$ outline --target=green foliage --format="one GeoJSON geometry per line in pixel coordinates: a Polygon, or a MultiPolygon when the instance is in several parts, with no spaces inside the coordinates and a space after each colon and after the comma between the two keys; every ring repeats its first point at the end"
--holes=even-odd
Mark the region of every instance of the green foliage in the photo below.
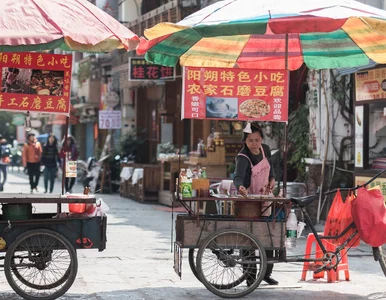
{"type": "Polygon", "coordinates": [[[11,136],[16,139],[16,129],[15,125],[12,124],[13,114],[14,113],[4,111],[0,111],[0,134],[6,139],[8,143],[12,143],[11,136]]]}
{"type": "Polygon", "coordinates": [[[141,147],[143,147],[145,142],[145,140],[141,138],[138,138],[136,134],[127,134],[122,137],[120,148],[121,146],[121,152],[124,158],[125,157],[131,157],[131,156],[135,158],[135,162],[139,162],[141,159],[141,147]]]}
{"type": "Polygon", "coordinates": [[[304,179],[306,163],[304,162],[304,158],[310,157],[313,154],[310,148],[309,135],[309,123],[308,119],[309,113],[309,107],[305,104],[301,104],[298,109],[293,111],[289,117],[288,135],[289,147],[289,156],[288,163],[292,165],[297,171],[297,181],[303,181],[304,179]]]}
{"type": "Polygon", "coordinates": [[[88,60],[79,64],[78,73],[78,81],[79,85],[82,85],[88,78],[89,80],[91,68],[91,62],[88,60]]]}

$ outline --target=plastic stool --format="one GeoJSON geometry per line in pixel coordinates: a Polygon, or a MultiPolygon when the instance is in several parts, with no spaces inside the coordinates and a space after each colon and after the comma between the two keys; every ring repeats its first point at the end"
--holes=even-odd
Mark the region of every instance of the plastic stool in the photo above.
{"type": "MultiPolygon", "coordinates": [[[[346,252],[346,247],[341,252],[345,253],[341,258],[336,270],[330,270],[322,271],[317,274],[313,274],[314,279],[324,278],[325,272],[327,273],[327,281],[332,282],[339,281],[339,272],[344,270],[345,274],[345,280],[348,281],[350,280],[349,275],[348,258],[346,252]]],[[[323,253],[317,242],[315,237],[313,233],[310,233],[307,238],[305,253],[305,259],[311,259],[312,249],[315,243],[315,258],[317,259],[322,257],[323,253]]],[[[304,281],[306,280],[307,272],[311,270],[314,271],[321,266],[322,262],[314,262],[316,263],[308,262],[304,262],[301,280],[304,281]]],[[[325,240],[321,241],[328,252],[334,252],[337,246],[325,240]]],[[[323,235],[323,233],[318,233],[318,235],[323,235]]]]}

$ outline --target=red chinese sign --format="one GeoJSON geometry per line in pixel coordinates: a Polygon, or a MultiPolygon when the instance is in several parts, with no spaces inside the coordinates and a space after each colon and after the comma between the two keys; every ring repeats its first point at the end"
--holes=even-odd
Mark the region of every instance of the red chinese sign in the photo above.
{"type": "Polygon", "coordinates": [[[69,115],[70,105],[70,92],[72,61],[72,55],[65,55],[34,53],[0,53],[0,68],[2,83],[0,94],[0,110],[24,111],[28,111],[52,113],[59,113],[69,115]]]}
{"type": "Polygon", "coordinates": [[[211,68],[185,67],[183,78],[183,91],[182,118],[195,119],[224,119],[251,120],[285,122],[288,121],[288,71],[282,70],[263,70],[241,69],[211,68]]]}

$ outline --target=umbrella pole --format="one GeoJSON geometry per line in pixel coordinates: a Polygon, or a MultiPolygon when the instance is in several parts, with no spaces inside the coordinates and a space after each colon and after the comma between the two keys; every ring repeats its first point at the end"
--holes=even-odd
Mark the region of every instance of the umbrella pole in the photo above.
{"type": "MultiPolygon", "coordinates": [[[[288,120],[284,125],[284,138],[283,157],[283,197],[286,197],[287,174],[287,164],[288,144],[288,120]]],[[[286,34],[285,37],[285,70],[288,71],[288,45],[289,41],[288,38],[288,34],[286,34]]],[[[290,80],[290,78],[287,79],[290,80]]]]}
{"type": "MultiPolygon", "coordinates": [[[[66,158],[67,154],[68,153],[64,152],[65,156],[64,154],[62,169],[62,195],[64,195],[65,180],[66,174],[66,158]]],[[[68,129],[69,125],[69,118],[67,115],[66,119],[65,132],[65,134],[62,147],[63,148],[65,152],[66,150],[65,148],[67,144],[68,129]]],[[[61,213],[61,204],[57,204],[57,208],[58,214],[61,213]]]]}

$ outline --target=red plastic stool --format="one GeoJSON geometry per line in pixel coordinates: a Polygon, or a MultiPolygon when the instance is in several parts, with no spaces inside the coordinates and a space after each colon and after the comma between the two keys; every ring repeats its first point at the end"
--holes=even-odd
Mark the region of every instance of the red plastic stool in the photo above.
{"type": "MultiPolygon", "coordinates": [[[[317,274],[313,274],[314,279],[324,278],[326,271],[327,275],[327,281],[332,282],[339,281],[339,272],[344,270],[345,274],[345,280],[348,281],[350,280],[349,275],[348,258],[346,252],[346,247],[340,252],[344,253],[337,267],[337,271],[333,270],[322,271],[317,274]]],[[[322,257],[323,253],[317,242],[315,237],[313,233],[310,233],[307,238],[305,253],[305,259],[311,259],[311,254],[315,253],[315,258],[317,259],[322,257]],[[315,251],[312,251],[313,245],[315,245],[315,251]]],[[[306,281],[307,271],[314,271],[321,266],[322,262],[304,262],[301,280],[306,281]]],[[[321,241],[328,252],[334,252],[337,246],[331,243],[326,240],[321,241]]],[[[318,234],[322,236],[322,233],[318,234]]]]}

